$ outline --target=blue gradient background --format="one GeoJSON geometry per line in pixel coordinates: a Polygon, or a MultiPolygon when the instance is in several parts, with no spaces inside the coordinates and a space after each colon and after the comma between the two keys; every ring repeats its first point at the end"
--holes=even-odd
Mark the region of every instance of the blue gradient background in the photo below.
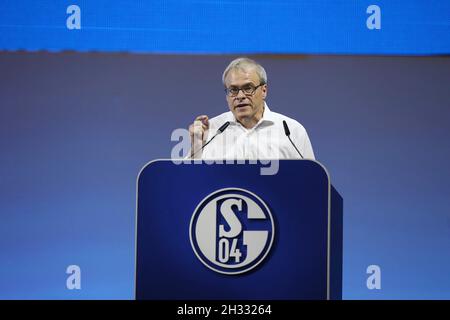
{"type": "MultiPolygon", "coordinates": [[[[197,114],[217,115],[227,109],[220,79],[222,71],[233,56],[171,56],[87,53],[18,53],[0,53],[0,298],[77,299],[132,299],[134,287],[134,233],[136,177],[140,169],[153,158],[170,158],[172,130],[187,126],[197,114]],[[67,291],[65,270],[69,264],[78,264],[82,270],[82,290],[67,291]]],[[[343,296],[347,299],[450,299],[450,278],[447,270],[450,263],[450,170],[448,166],[450,126],[450,58],[307,56],[258,56],[270,76],[268,103],[272,110],[283,113],[300,121],[308,131],[317,157],[329,170],[333,184],[344,199],[344,263],[343,296]],[[381,265],[383,289],[370,291],[366,286],[366,267],[371,264],[381,265]]]]}
{"type": "Polygon", "coordinates": [[[249,53],[304,54],[402,54],[417,55],[450,54],[450,43],[447,39],[450,32],[450,2],[446,0],[338,0],[317,1],[297,0],[139,0],[75,0],[1,0],[0,5],[0,50],[43,50],[112,51],[196,54],[200,53],[229,54],[249,53]],[[369,30],[366,26],[367,8],[374,3],[381,8],[381,30],[369,30]],[[77,4],[81,11],[81,30],[67,30],[66,20],[69,16],[66,12],[67,6],[77,4]]]}

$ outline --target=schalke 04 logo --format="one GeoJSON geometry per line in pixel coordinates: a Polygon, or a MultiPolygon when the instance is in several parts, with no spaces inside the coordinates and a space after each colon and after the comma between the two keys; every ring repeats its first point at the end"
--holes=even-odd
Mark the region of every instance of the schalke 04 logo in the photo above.
{"type": "Polygon", "coordinates": [[[274,223],[272,215],[268,207],[260,197],[246,190],[237,188],[228,188],[213,192],[202,200],[193,213],[190,225],[190,236],[191,244],[196,255],[204,265],[217,272],[225,274],[241,274],[254,268],[263,261],[269,252],[274,238],[274,223]]]}

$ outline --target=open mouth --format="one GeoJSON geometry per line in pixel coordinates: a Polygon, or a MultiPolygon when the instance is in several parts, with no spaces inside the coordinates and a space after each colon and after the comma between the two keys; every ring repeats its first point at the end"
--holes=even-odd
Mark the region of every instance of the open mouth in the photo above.
{"type": "Polygon", "coordinates": [[[235,106],[235,110],[236,109],[244,108],[250,105],[248,104],[246,104],[242,103],[244,104],[239,104],[235,106]]]}

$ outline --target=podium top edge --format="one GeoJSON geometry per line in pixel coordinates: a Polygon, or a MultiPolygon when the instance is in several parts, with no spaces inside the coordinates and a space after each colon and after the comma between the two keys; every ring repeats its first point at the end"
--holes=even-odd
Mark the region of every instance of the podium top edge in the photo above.
{"type": "MultiPolygon", "coordinates": [[[[320,166],[325,173],[328,179],[329,185],[331,185],[331,178],[328,169],[320,162],[314,159],[196,159],[174,158],[158,158],[149,161],[143,165],[139,172],[137,176],[136,182],[138,182],[141,175],[144,170],[149,166],[155,163],[160,162],[173,162],[177,165],[184,164],[204,164],[205,161],[256,161],[256,163],[250,163],[252,164],[256,164],[261,161],[307,161],[312,162],[320,166]]],[[[227,164],[225,163],[217,163],[220,164],[227,164]]]]}

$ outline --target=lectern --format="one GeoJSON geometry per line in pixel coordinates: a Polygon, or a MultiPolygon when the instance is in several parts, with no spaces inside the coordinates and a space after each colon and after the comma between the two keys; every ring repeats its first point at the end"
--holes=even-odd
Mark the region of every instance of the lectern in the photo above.
{"type": "Polygon", "coordinates": [[[141,170],[137,182],[136,299],[165,300],[309,300],[342,299],[342,256],[343,200],[331,184],[328,172],[319,162],[310,160],[279,160],[276,173],[262,174],[266,163],[245,161],[238,163],[226,163],[184,162],[168,160],[157,160],[149,163],[141,170]]]}

